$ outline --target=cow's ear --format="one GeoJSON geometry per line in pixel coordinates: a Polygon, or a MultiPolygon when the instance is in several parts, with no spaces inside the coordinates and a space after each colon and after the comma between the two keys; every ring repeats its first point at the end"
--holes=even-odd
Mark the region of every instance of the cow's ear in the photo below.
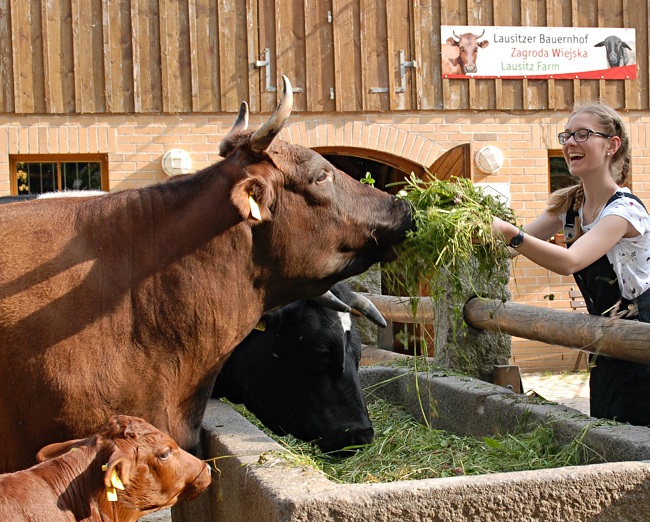
{"type": "Polygon", "coordinates": [[[124,486],[128,485],[132,477],[133,470],[136,468],[135,456],[135,452],[126,453],[116,445],[115,448],[108,461],[102,468],[104,472],[104,485],[108,488],[124,489],[124,486]]]}
{"type": "Polygon", "coordinates": [[[250,177],[241,181],[235,185],[231,194],[231,199],[233,203],[237,208],[244,219],[256,222],[268,220],[272,218],[270,207],[273,201],[273,191],[269,184],[262,178],[256,177],[250,177]]]}
{"type": "Polygon", "coordinates": [[[42,448],[36,455],[37,462],[43,462],[63,455],[87,443],[88,439],[76,439],[69,441],[51,444],[42,448]]]}

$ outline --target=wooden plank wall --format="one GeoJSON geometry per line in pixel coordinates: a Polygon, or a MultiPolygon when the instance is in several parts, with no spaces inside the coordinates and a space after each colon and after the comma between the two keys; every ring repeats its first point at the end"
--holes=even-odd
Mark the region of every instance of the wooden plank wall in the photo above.
{"type": "Polygon", "coordinates": [[[294,110],[312,112],[374,112],[428,110],[555,110],[571,108],[577,99],[604,99],[619,109],[648,109],[650,105],[648,63],[649,2],[640,0],[377,0],[0,0],[0,113],[48,114],[103,113],[180,113],[237,112],[240,101],[247,100],[253,112],[269,112],[276,106],[281,73],[290,77],[295,91],[294,110]],[[636,31],[638,68],[638,80],[531,80],[441,79],[439,25],[473,25],[633,27],[636,31]]]}

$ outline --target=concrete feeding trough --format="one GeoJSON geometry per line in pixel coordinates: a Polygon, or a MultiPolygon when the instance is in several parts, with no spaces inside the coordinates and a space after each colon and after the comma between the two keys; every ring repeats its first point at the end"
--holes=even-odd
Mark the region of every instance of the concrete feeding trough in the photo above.
{"type": "Polygon", "coordinates": [[[357,521],[542,520],[550,521],[583,520],[613,521],[646,520],[650,496],[650,429],[597,421],[570,408],[525,397],[499,386],[474,379],[433,373],[418,374],[422,408],[415,392],[415,372],[404,368],[374,366],[360,369],[364,388],[376,396],[404,406],[421,420],[423,412],[436,411],[429,419],[432,426],[460,435],[488,436],[512,431],[523,418],[542,423],[551,422],[559,440],[565,444],[590,425],[583,441],[608,463],[541,470],[384,483],[343,485],[331,482],[315,470],[291,466],[270,452],[283,452],[284,448],[257,429],[223,402],[211,401],[204,417],[201,449],[203,458],[214,458],[221,473],[213,474],[211,489],[196,500],[173,508],[174,522],[231,521],[261,522],[290,521],[357,521]]]}

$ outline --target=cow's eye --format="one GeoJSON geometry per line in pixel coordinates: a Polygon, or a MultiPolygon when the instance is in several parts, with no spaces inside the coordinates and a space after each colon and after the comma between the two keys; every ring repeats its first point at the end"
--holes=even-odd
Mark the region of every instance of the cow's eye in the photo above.
{"type": "Polygon", "coordinates": [[[316,183],[318,184],[322,184],[326,182],[329,176],[328,172],[324,170],[320,171],[320,172],[316,178],[316,183]]]}
{"type": "Polygon", "coordinates": [[[166,449],[158,455],[159,460],[164,461],[168,460],[172,455],[172,450],[169,448],[166,449]]]}

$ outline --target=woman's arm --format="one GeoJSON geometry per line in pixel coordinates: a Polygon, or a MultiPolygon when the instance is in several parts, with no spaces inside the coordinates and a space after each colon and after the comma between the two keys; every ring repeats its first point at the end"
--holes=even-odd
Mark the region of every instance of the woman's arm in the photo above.
{"type": "MultiPolygon", "coordinates": [[[[588,233],[583,235],[569,248],[549,243],[548,239],[561,228],[561,223],[558,218],[544,211],[540,216],[524,228],[526,232],[522,246],[517,248],[517,252],[543,267],[562,275],[570,275],[588,266],[607,253],[628,230],[628,221],[621,217],[612,215],[605,217],[588,233]]],[[[494,218],[494,228],[504,236],[507,243],[518,234],[519,230],[513,225],[498,218],[494,218]]]]}

